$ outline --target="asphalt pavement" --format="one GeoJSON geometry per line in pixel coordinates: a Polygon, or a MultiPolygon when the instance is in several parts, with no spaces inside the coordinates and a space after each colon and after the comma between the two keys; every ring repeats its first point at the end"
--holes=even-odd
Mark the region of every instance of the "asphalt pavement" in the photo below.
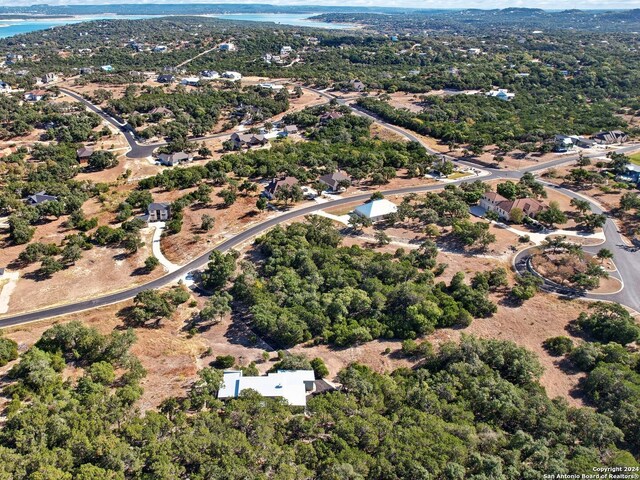
{"type": "MultiPolygon", "coordinates": [[[[175,271],[148,283],[91,299],[19,314],[0,317],[0,328],[7,327],[73,313],[121,302],[132,298],[142,291],[159,288],[176,281],[190,272],[203,267],[207,264],[211,250],[175,271]]],[[[621,292],[611,295],[585,294],[590,298],[600,298],[619,302],[640,311],[640,257],[635,250],[626,246],[613,221],[608,219],[604,229],[606,236],[606,243],[596,248],[610,248],[614,253],[619,276],[626,286],[621,292]]],[[[319,210],[368,200],[371,194],[362,194],[291,210],[254,226],[227,240],[213,249],[224,252],[237,246],[274,226],[319,210]]],[[[131,149],[127,156],[131,158],[141,158],[149,156],[160,144],[149,145],[139,144],[130,126],[119,121],[73,91],[61,88],[62,92],[81,102],[94,112],[123,132],[131,149]]],[[[544,164],[531,166],[519,171],[514,171],[481,167],[468,162],[456,162],[486,170],[489,174],[480,178],[484,181],[499,179],[518,179],[526,172],[536,172],[571,162],[577,159],[578,155],[569,155],[544,164]]],[[[432,153],[443,155],[428,148],[420,138],[396,126],[389,124],[361,109],[348,105],[357,114],[368,117],[408,139],[419,143],[432,153]]],[[[444,188],[441,184],[382,191],[386,196],[401,195],[412,193],[421,193],[444,188]]],[[[526,264],[526,250],[516,255],[515,266],[526,264]]],[[[558,188],[564,193],[572,197],[586,198],[570,190],[558,188]]],[[[308,89],[328,99],[335,98],[324,92],[313,89],[308,89]]],[[[636,145],[617,150],[624,152],[638,150],[636,145]]],[[[600,207],[591,201],[592,209],[596,214],[601,212],[600,207]]],[[[207,137],[199,137],[200,140],[207,138],[220,138],[229,134],[219,134],[207,137]]],[[[454,183],[462,183],[476,180],[478,177],[462,179],[454,183]]],[[[588,155],[592,157],[604,155],[603,153],[588,155]]],[[[347,103],[338,100],[342,105],[347,103]]]]}

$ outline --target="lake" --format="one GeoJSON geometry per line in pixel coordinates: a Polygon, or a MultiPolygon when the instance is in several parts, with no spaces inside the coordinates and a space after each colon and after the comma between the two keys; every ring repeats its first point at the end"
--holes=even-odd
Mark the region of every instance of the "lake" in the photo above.
{"type": "MultiPolygon", "coordinates": [[[[117,19],[134,19],[153,18],[156,16],[139,16],[113,15],[111,16],[71,17],[70,18],[31,20],[0,20],[0,38],[5,38],[34,31],[47,29],[58,26],[79,23],[94,20],[117,19]]],[[[273,22],[278,24],[295,26],[334,29],[345,29],[354,28],[354,25],[350,24],[328,23],[309,20],[310,14],[212,14],[203,16],[230,20],[264,22],[273,22]]]]}

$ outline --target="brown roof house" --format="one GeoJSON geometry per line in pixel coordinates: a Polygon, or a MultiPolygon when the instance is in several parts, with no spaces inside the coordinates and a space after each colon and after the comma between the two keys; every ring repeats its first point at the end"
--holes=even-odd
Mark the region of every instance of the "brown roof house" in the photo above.
{"type": "Polygon", "coordinates": [[[90,156],[94,153],[94,152],[93,148],[89,147],[82,147],[76,151],[77,155],[77,160],[78,160],[80,164],[87,164],[90,156]]]}
{"type": "Polygon", "coordinates": [[[527,216],[534,219],[539,213],[545,210],[545,206],[537,200],[530,198],[522,198],[514,200],[509,200],[497,193],[493,192],[486,192],[482,197],[479,204],[483,208],[488,211],[496,212],[502,219],[507,220],[510,218],[511,211],[515,209],[520,209],[527,216]]]}
{"type": "Polygon", "coordinates": [[[280,179],[274,178],[272,180],[265,188],[262,194],[264,196],[271,200],[274,199],[276,194],[279,189],[286,185],[289,186],[297,185],[298,183],[297,178],[290,176],[285,177],[280,179]]]}
{"type": "Polygon", "coordinates": [[[235,148],[241,148],[245,147],[249,148],[253,146],[260,145],[264,145],[268,143],[268,139],[263,134],[239,133],[236,132],[231,135],[230,139],[233,143],[235,148]]]}
{"type": "Polygon", "coordinates": [[[336,172],[329,174],[324,175],[319,178],[318,181],[326,185],[332,192],[344,191],[345,187],[341,187],[341,183],[351,182],[350,176],[340,171],[336,171],[336,172]]]}
{"type": "Polygon", "coordinates": [[[320,121],[323,125],[331,120],[342,118],[344,115],[343,113],[335,111],[331,111],[333,112],[328,112],[324,114],[320,117],[320,121]]]}

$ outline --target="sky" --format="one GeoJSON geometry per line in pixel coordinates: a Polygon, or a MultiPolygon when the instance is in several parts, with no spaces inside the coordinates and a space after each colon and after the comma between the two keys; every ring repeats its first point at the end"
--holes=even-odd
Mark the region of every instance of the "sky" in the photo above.
{"type": "Polygon", "coordinates": [[[259,3],[278,5],[307,5],[340,6],[344,5],[373,7],[378,6],[395,7],[440,8],[493,8],[522,7],[552,9],[605,9],[610,8],[623,9],[640,8],[640,0],[581,0],[577,2],[573,0],[448,0],[445,5],[441,0],[312,0],[259,0],[253,1],[231,0],[103,0],[0,0],[0,6],[27,6],[42,3],[46,3],[50,5],[83,5],[92,4],[99,5],[119,3],[153,4],[168,3],[183,3],[187,4],[208,3],[222,4],[227,3],[240,3],[244,4],[259,3]]]}

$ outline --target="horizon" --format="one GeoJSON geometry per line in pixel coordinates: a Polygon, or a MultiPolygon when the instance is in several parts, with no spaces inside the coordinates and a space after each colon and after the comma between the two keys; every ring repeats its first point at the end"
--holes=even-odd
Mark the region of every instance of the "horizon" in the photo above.
{"type": "Polygon", "coordinates": [[[630,10],[640,8],[635,0],[616,0],[604,3],[593,0],[586,0],[583,5],[578,6],[568,0],[553,1],[549,0],[537,0],[529,2],[519,1],[483,0],[479,2],[471,2],[467,0],[453,0],[445,9],[437,2],[429,2],[409,0],[396,2],[392,5],[382,0],[355,0],[348,5],[344,4],[344,0],[328,0],[320,4],[315,0],[303,0],[293,3],[289,0],[279,1],[253,1],[223,0],[213,2],[209,0],[192,0],[188,2],[178,2],[174,0],[158,0],[135,2],[128,0],[99,0],[95,1],[77,0],[45,0],[41,2],[30,0],[17,0],[11,5],[0,5],[0,9],[6,9],[32,7],[65,7],[127,5],[163,6],[168,5],[209,5],[213,6],[230,5],[259,5],[279,7],[350,8],[350,10],[360,8],[365,9],[386,8],[428,10],[450,10],[471,9],[475,10],[516,9],[540,9],[550,12],[556,12],[566,10],[602,11],[611,10],[630,10]]]}

